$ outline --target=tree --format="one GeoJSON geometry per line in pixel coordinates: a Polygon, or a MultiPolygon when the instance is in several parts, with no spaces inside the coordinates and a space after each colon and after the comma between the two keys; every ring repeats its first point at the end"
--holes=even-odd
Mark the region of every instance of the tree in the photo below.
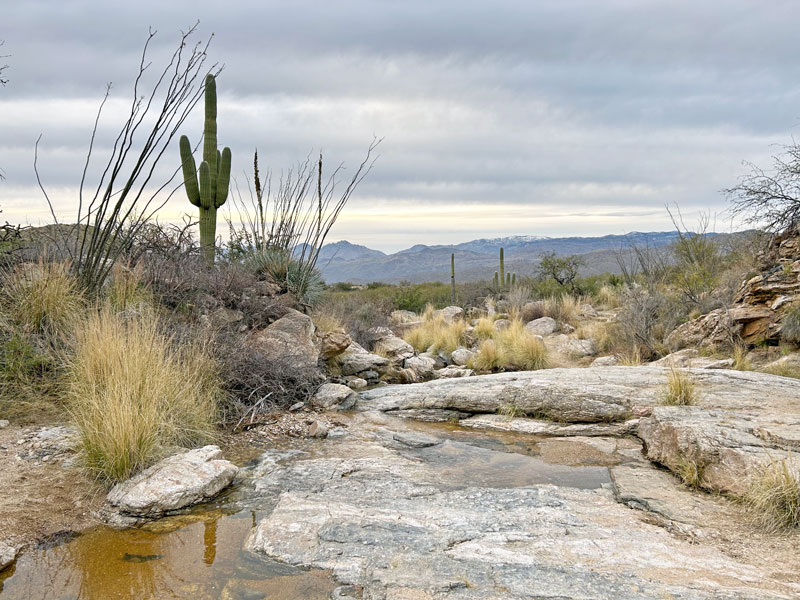
{"type": "Polygon", "coordinates": [[[540,254],[540,260],[537,270],[540,276],[544,278],[550,278],[554,280],[564,289],[572,293],[576,292],[576,279],[578,275],[578,269],[583,263],[582,259],[575,255],[570,255],[559,257],[553,251],[540,254]]]}
{"type": "Polygon", "coordinates": [[[800,146],[796,142],[783,146],[784,153],[773,156],[771,168],[765,170],[748,161],[744,163],[749,169],[749,173],[741,177],[738,185],[724,190],[731,202],[731,212],[735,215],[744,217],[746,222],[763,228],[772,233],[779,233],[797,226],[800,222],[800,146]]]}

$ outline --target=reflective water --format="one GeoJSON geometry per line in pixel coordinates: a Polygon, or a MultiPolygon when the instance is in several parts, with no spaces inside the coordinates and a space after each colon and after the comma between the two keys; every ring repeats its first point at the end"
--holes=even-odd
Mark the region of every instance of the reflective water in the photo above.
{"type": "MultiPolygon", "coordinates": [[[[165,518],[138,529],[116,530],[102,526],[74,538],[67,536],[23,553],[14,567],[0,574],[0,599],[5,600],[116,600],[136,599],[247,600],[261,599],[302,600],[328,599],[336,584],[326,571],[301,569],[256,557],[243,550],[244,541],[253,527],[270,509],[272,502],[263,498],[252,499],[246,481],[216,500],[214,504],[195,508],[190,514],[165,518]]],[[[404,422],[393,425],[446,439],[445,443],[429,447],[401,449],[402,454],[432,466],[445,485],[488,487],[515,487],[542,484],[595,488],[609,482],[608,469],[588,460],[576,467],[541,460],[536,440],[530,436],[465,430],[454,426],[404,422]]],[[[335,454],[337,442],[299,440],[291,445],[302,448],[302,452],[278,452],[284,461],[335,454]]],[[[351,430],[370,436],[386,428],[387,419],[371,422],[354,417],[351,430]]],[[[248,458],[259,455],[264,449],[240,450],[235,460],[240,464],[248,464],[248,458]]]]}

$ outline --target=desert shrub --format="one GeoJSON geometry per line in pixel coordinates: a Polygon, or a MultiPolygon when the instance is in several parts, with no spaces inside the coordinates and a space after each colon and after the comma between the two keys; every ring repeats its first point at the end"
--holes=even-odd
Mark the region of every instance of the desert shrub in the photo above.
{"type": "Polygon", "coordinates": [[[330,313],[318,308],[311,315],[317,330],[323,333],[341,331],[345,330],[344,324],[338,316],[330,313]]]}
{"type": "Polygon", "coordinates": [[[781,338],[785,341],[796,344],[800,343],[800,304],[797,305],[790,308],[784,315],[781,324],[781,338]]]}
{"type": "Polygon", "coordinates": [[[23,264],[3,274],[2,300],[5,311],[14,323],[26,331],[53,336],[63,335],[71,329],[82,312],[83,306],[83,298],[75,279],[70,273],[69,264],[48,262],[41,259],[37,264],[23,264]]]}
{"type": "Polygon", "coordinates": [[[527,287],[523,285],[515,285],[506,293],[505,298],[508,305],[508,313],[514,318],[519,318],[523,307],[531,301],[531,290],[527,287]]]}
{"type": "Polygon", "coordinates": [[[607,308],[618,308],[621,304],[620,291],[620,287],[606,284],[601,286],[595,294],[594,296],[597,300],[599,304],[607,308]]]}
{"type": "Polygon", "coordinates": [[[505,350],[505,367],[513,367],[525,370],[535,370],[547,368],[549,364],[546,348],[540,339],[529,334],[521,321],[512,321],[511,325],[506,329],[496,332],[494,339],[499,346],[505,350]]]}
{"type": "Polygon", "coordinates": [[[560,288],[572,294],[577,293],[579,288],[577,282],[579,269],[582,264],[582,259],[576,255],[563,256],[559,257],[555,252],[546,252],[541,255],[539,263],[537,267],[537,271],[542,279],[550,279],[556,282],[560,288]]]}
{"type": "Polygon", "coordinates": [[[74,353],[68,360],[67,371],[69,412],[79,431],[80,441],[87,467],[100,477],[112,482],[122,480],[156,460],[170,447],[196,445],[209,439],[216,419],[217,402],[222,396],[216,363],[201,343],[175,345],[163,331],[160,319],[151,311],[144,311],[136,318],[126,318],[106,305],[92,315],[77,329],[74,353]]]}
{"type": "Polygon", "coordinates": [[[275,247],[267,247],[246,256],[245,265],[259,277],[264,277],[281,287],[282,292],[291,292],[301,304],[312,306],[319,302],[325,290],[325,285],[321,273],[315,268],[310,267],[291,255],[286,249],[275,247]]]}
{"type": "Polygon", "coordinates": [[[143,282],[143,268],[141,264],[131,267],[116,263],[111,271],[111,279],[108,294],[108,299],[112,307],[116,310],[125,310],[130,307],[134,307],[138,305],[151,303],[152,295],[143,282]]]}
{"type": "Polygon", "coordinates": [[[492,339],[488,339],[481,342],[478,351],[471,360],[471,367],[478,370],[485,371],[491,371],[500,369],[508,364],[508,357],[505,348],[492,339]]]}
{"type": "Polygon", "coordinates": [[[581,302],[579,298],[566,294],[560,294],[558,295],[550,296],[541,301],[544,316],[550,317],[561,323],[572,323],[576,321],[578,313],[578,309],[581,302]]]}
{"type": "Polygon", "coordinates": [[[639,366],[645,363],[638,345],[618,353],[620,366],[639,366]]]}
{"type": "Polygon", "coordinates": [[[793,465],[790,456],[785,459],[777,460],[771,460],[770,464],[765,466],[761,474],[753,479],[743,499],[750,508],[753,515],[759,525],[769,531],[776,531],[782,529],[795,529],[800,527],[800,473],[793,465]]]}
{"type": "Polygon", "coordinates": [[[490,317],[482,317],[477,319],[474,326],[473,333],[476,336],[480,339],[487,339],[492,337],[495,331],[494,324],[494,319],[490,317]]]}
{"type": "Polygon", "coordinates": [[[696,403],[697,397],[696,386],[688,374],[677,369],[672,368],[668,375],[667,385],[661,397],[661,403],[665,405],[692,405],[696,403]]]}
{"type": "Polygon", "coordinates": [[[576,336],[580,339],[591,339],[599,353],[620,352],[624,352],[625,347],[624,335],[618,322],[608,322],[596,321],[586,323],[580,325],[576,331],[576,336]]]}
{"type": "Polygon", "coordinates": [[[417,350],[423,352],[429,349],[434,352],[442,351],[451,352],[463,344],[464,335],[466,328],[465,321],[459,320],[449,324],[440,316],[434,314],[433,307],[429,305],[424,314],[422,323],[407,332],[403,338],[417,350]]]}
{"type": "Polygon", "coordinates": [[[366,298],[362,295],[354,292],[336,293],[327,292],[315,309],[316,314],[324,314],[342,324],[344,328],[354,341],[363,346],[368,346],[371,340],[369,330],[376,327],[385,327],[390,325],[390,315],[394,308],[393,303],[388,298],[372,297],[366,298]]]}

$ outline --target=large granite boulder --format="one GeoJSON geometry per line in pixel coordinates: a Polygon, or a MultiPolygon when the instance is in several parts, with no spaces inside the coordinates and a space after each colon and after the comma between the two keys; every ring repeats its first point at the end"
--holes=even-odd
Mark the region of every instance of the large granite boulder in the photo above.
{"type": "Polygon", "coordinates": [[[355,391],[346,385],[331,383],[327,383],[320,386],[311,399],[311,404],[316,408],[327,410],[335,409],[346,410],[352,407],[357,396],[355,391]]]}
{"type": "Polygon", "coordinates": [[[390,364],[389,359],[379,355],[367,352],[348,352],[342,354],[337,357],[341,367],[342,374],[346,376],[355,375],[366,372],[384,372],[389,368],[390,364]]]}
{"type": "Polygon", "coordinates": [[[525,325],[525,330],[534,335],[547,336],[557,331],[558,327],[557,322],[551,317],[544,316],[529,322],[525,325]]]}
{"type": "Polygon", "coordinates": [[[219,447],[210,445],[197,449],[191,450],[166,458],[130,479],[114,486],[107,495],[107,502],[117,511],[127,516],[153,518],[161,516],[165,513],[179,509],[211,499],[231,483],[238,472],[238,468],[231,462],[222,459],[222,453],[219,447]]]}
{"type": "Polygon", "coordinates": [[[348,334],[342,331],[331,331],[322,333],[319,337],[320,355],[323,359],[328,360],[345,352],[352,343],[352,340],[348,334]]]}
{"type": "Polygon", "coordinates": [[[461,307],[455,306],[449,306],[442,309],[435,311],[434,316],[437,317],[441,317],[445,323],[452,324],[464,318],[464,311],[461,307]]]}
{"type": "Polygon", "coordinates": [[[371,339],[373,351],[377,354],[385,357],[395,362],[398,362],[410,357],[414,356],[414,348],[400,337],[396,336],[391,329],[384,327],[378,327],[370,330],[368,333],[371,339]]]}
{"type": "Polygon", "coordinates": [[[261,351],[268,355],[294,363],[299,368],[312,368],[317,365],[319,354],[315,337],[315,327],[310,317],[294,310],[290,310],[287,314],[253,336],[252,341],[261,351]]]}

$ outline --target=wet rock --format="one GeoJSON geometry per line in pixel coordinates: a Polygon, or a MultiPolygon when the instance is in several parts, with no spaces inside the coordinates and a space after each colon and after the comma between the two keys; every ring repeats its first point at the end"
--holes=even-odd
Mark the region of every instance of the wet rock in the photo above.
{"type": "Polygon", "coordinates": [[[312,405],[316,408],[326,410],[346,410],[352,408],[357,397],[356,392],[348,386],[334,383],[327,383],[320,386],[313,396],[311,400],[312,405]]]}
{"type": "Polygon", "coordinates": [[[157,463],[131,479],[115,485],[107,495],[107,502],[121,513],[138,517],[158,517],[169,511],[175,510],[211,499],[231,483],[238,472],[238,468],[227,460],[223,460],[221,450],[216,446],[211,445],[168,457],[157,463]]]}
{"type": "Polygon", "coordinates": [[[419,433],[411,432],[395,432],[393,435],[393,439],[403,445],[414,448],[424,448],[434,446],[442,443],[442,440],[435,437],[419,433]]]}
{"type": "Polygon", "coordinates": [[[458,348],[451,353],[451,360],[454,365],[459,366],[466,366],[472,359],[475,355],[475,352],[464,348],[458,348]]]}
{"type": "Polygon", "coordinates": [[[618,423],[592,423],[564,424],[524,417],[509,417],[497,414],[486,414],[473,416],[459,421],[459,425],[470,428],[525,433],[533,435],[562,437],[575,436],[623,436],[637,433],[638,419],[633,419],[618,423]]]}
{"type": "Polygon", "coordinates": [[[525,329],[531,334],[543,336],[549,335],[555,332],[558,328],[557,322],[551,317],[544,316],[529,322],[525,325],[525,329]]]}
{"type": "Polygon", "coordinates": [[[295,310],[290,310],[287,314],[253,336],[252,342],[268,355],[284,358],[302,368],[312,368],[316,367],[319,355],[314,334],[315,328],[311,318],[295,310]]]}
{"type": "Polygon", "coordinates": [[[619,364],[620,360],[616,355],[611,355],[607,356],[602,356],[594,359],[590,365],[590,367],[602,367],[615,366],[619,364]]]}
{"type": "Polygon", "coordinates": [[[349,335],[341,331],[333,331],[331,332],[325,332],[320,335],[320,356],[324,359],[328,360],[345,352],[352,345],[352,340],[349,335]]]}
{"type": "Polygon", "coordinates": [[[12,564],[16,558],[18,547],[5,542],[0,541],[0,572],[12,564]]]}

